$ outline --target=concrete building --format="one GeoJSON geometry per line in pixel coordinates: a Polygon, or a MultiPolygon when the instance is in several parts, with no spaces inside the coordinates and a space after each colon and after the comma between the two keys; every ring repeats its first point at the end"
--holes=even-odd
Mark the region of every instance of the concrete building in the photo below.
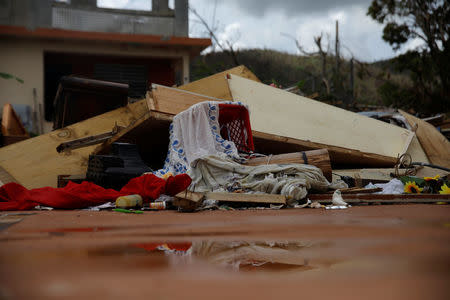
{"type": "Polygon", "coordinates": [[[168,0],[149,0],[150,11],[125,10],[97,7],[97,0],[1,0],[0,5],[0,72],[11,74],[24,80],[23,84],[15,80],[0,79],[0,106],[8,102],[18,106],[19,104],[30,110],[39,113],[40,107],[44,126],[44,132],[50,131],[53,112],[53,103],[59,80],[64,75],[74,75],[97,79],[128,83],[130,87],[130,97],[138,98],[144,96],[146,90],[151,83],[169,85],[189,83],[189,62],[191,57],[197,55],[212,43],[210,39],[188,38],[188,0],[174,0],[174,8],[169,7],[168,0]]]}

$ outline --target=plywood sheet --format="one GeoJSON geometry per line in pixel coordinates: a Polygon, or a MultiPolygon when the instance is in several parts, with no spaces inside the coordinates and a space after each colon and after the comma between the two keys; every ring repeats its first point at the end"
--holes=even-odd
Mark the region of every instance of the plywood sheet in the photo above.
{"type": "Polygon", "coordinates": [[[399,111],[406,119],[412,128],[417,124],[417,128],[416,133],[419,141],[428,158],[431,163],[445,167],[450,168],[450,143],[445,136],[444,136],[432,125],[427,122],[422,120],[407,113],[403,111],[399,110],[399,111]]]}
{"type": "Polygon", "coordinates": [[[404,153],[408,147],[413,134],[411,131],[320,102],[303,97],[266,85],[231,74],[228,82],[234,101],[241,101],[249,106],[252,129],[259,132],[290,138],[310,143],[314,149],[317,144],[326,145],[326,148],[333,147],[335,152],[344,151],[348,155],[372,154],[395,160],[398,155],[404,153]]]}
{"type": "Polygon", "coordinates": [[[228,100],[232,100],[232,96],[228,87],[226,79],[226,74],[233,74],[238,75],[241,77],[250,79],[254,81],[260,82],[258,78],[247,68],[242,65],[213,75],[187,84],[179,87],[181,89],[212,97],[228,100]]]}
{"type": "Polygon", "coordinates": [[[81,174],[86,172],[88,159],[89,154],[94,150],[97,145],[90,146],[60,153],[56,152],[56,147],[61,143],[80,138],[103,133],[110,131],[116,124],[120,126],[126,127],[140,119],[147,114],[148,109],[145,101],[140,101],[122,108],[94,117],[61,129],[1,148],[0,149],[0,166],[21,184],[28,188],[35,188],[47,186],[57,187],[57,176],[61,174],[81,174]]]}

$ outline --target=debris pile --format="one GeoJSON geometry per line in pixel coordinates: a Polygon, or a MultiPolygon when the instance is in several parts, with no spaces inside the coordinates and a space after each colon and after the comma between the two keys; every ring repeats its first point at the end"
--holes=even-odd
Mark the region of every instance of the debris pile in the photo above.
{"type": "MultiPolygon", "coordinates": [[[[123,97],[128,87],[123,85],[71,78],[63,78],[56,100],[55,131],[32,138],[23,133],[25,140],[0,148],[0,210],[31,209],[35,207],[109,209],[121,212],[140,212],[144,210],[176,209],[180,211],[194,211],[208,209],[271,209],[308,207],[334,209],[343,209],[359,203],[373,203],[450,202],[449,190],[450,142],[432,124],[401,111],[395,114],[358,114],[310,99],[261,83],[247,68],[240,66],[177,88],[153,84],[143,100],[127,104],[123,97]],[[108,102],[108,106],[89,107],[91,97],[107,97],[112,93],[118,101],[108,102]],[[90,118],[85,119],[84,110],[90,111],[90,118]]],[[[2,131],[4,138],[11,135],[11,116],[15,117],[14,110],[6,108],[3,113],[2,131]]],[[[429,121],[445,124],[443,117],[429,121]]]]}

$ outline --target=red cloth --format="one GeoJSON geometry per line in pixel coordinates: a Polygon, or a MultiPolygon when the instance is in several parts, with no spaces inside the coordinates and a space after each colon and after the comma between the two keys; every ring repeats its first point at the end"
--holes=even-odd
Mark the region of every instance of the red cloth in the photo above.
{"type": "Polygon", "coordinates": [[[116,197],[133,194],[138,194],[142,196],[145,202],[158,198],[161,194],[165,193],[172,196],[186,189],[191,184],[191,178],[186,174],[181,174],[174,177],[169,177],[170,180],[166,181],[152,174],[147,174],[133,179],[119,191],[111,189],[106,189],[90,182],[83,182],[80,184],[69,182],[64,188],[58,188],[46,187],[29,190],[17,183],[9,183],[0,187],[0,210],[28,210],[40,205],[63,209],[76,209],[99,205],[106,202],[115,201],[116,197]]]}

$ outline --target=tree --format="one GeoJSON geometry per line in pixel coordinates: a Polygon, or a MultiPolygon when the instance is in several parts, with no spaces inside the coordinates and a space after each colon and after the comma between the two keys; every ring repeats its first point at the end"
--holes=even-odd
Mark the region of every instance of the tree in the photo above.
{"type": "Polygon", "coordinates": [[[286,33],[281,33],[281,35],[285,36],[291,39],[295,42],[297,49],[303,54],[307,56],[315,56],[319,55],[321,59],[321,73],[322,81],[326,89],[327,96],[330,94],[330,87],[328,79],[327,70],[327,58],[329,51],[330,44],[328,35],[328,43],[326,46],[322,44],[323,38],[323,32],[318,36],[314,36],[314,41],[318,49],[318,52],[308,52],[301,46],[300,41],[291,35],[286,33]]]}
{"type": "Polygon", "coordinates": [[[213,24],[213,26],[209,26],[205,19],[192,7],[190,5],[189,9],[198,19],[200,23],[204,26],[213,41],[213,46],[216,45],[225,53],[229,54],[229,55],[232,59],[235,66],[239,66],[240,64],[238,60],[237,53],[231,41],[227,40],[222,42],[218,39],[215,32],[217,28],[215,28],[213,24]]]}
{"type": "Polygon", "coordinates": [[[396,50],[412,39],[419,39],[423,41],[423,45],[400,56],[397,60],[397,65],[400,70],[408,70],[417,90],[423,101],[438,109],[448,110],[450,98],[450,43],[449,39],[450,25],[450,3],[446,0],[373,0],[367,14],[381,24],[385,24],[383,31],[383,38],[396,50]]]}

